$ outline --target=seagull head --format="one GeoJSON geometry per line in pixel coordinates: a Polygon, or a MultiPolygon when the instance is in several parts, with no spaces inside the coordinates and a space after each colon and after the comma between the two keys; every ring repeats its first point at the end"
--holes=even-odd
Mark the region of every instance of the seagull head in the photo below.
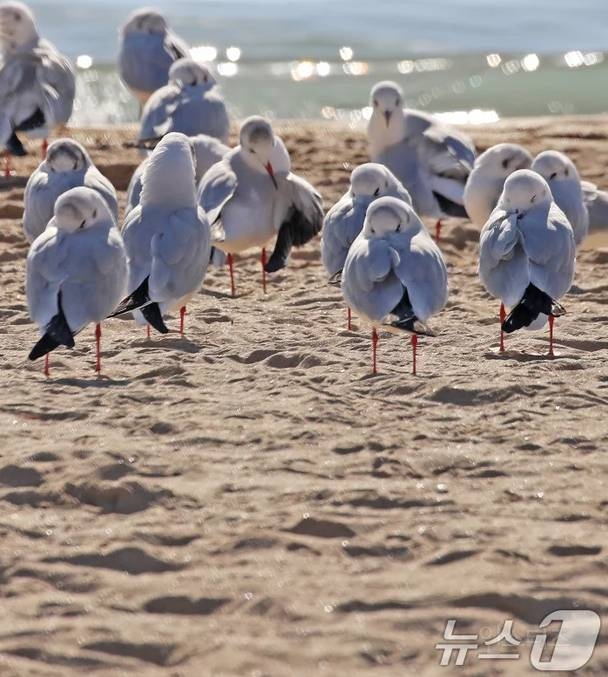
{"type": "Polygon", "coordinates": [[[396,234],[407,233],[414,234],[420,231],[421,222],[411,206],[395,197],[385,196],[376,200],[368,207],[362,233],[368,239],[378,239],[390,237],[396,234]]]}
{"type": "Polygon", "coordinates": [[[166,20],[159,12],[149,8],[142,8],[132,13],[128,18],[123,28],[124,35],[135,34],[162,35],[166,33],[168,28],[166,20]]]}
{"type": "Polygon", "coordinates": [[[385,81],[377,83],[372,89],[371,94],[372,115],[383,119],[387,128],[390,126],[391,121],[394,117],[395,112],[403,108],[403,92],[399,85],[391,81],[385,81]]]}
{"type": "Polygon", "coordinates": [[[240,130],[240,141],[241,151],[247,164],[261,171],[266,171],[276,188],[278,186],[275,175],[278,169],[277,159],[283,164],[285,160],[283,156],[286,152],[285,148],[275,135],[270,122],[265,118],[258,116],[252,116],[244,121],[240,130]]]}
{"type": "Polygon", "coordinates": [[[210,86],[215,85],[216,81],[210,69],[204,64],[198,62],[192,58],[184,57],[174,62],[169,71],[169,80],[178,84],[183,87],[186,86],[197,86],[206,84],[210,86]]]}
{"type": "Polygon", "coordinates": [[[24,3],[14,1],[0,4],[0,43],[5,51],[10,52],[16,51],[20,48],[38,41],[38,33],[33,13],[24,3]]]}
{"type": "Polygon", "coordinates": [[[531,209],[549,204],[551,200],[551,193],[548,185],[544,178],[534,171],[525,169],[515,171],[506,179],[501,197],[498,205],[509,214],[516,213],[519,217],[531,209]]]}
{"type": "Polygon", "coordinates": [[[542,152],[536,156],[532,165],[532,169],[542,176],[548,182],[550,186],[560,182],[573,182],[580,183],[580,178],[577,170],[574,164],[565,154],[552,150],[542,152]]]}
{"type": "Polygon", "coordinates": [[[475,162],[475,169],[488,178],[505,180],[512,173],[517,170],[530,168],[532,161],[532,156],[526,149],[517,144],[505,143],[501,143],[490,148],[480,155],[475,162]]]}
{"type": "Polygon", "coordinates": [[[91,228],[102,223],[111,224],[113,220],[108,207],[102,197],[95,191],[89,188],[81,186],[67,191],[58,198],[55,205],[53,223],[57,229],[67,233],[73,233],[91,228]]]}
{"type": "Polygon", "coordinates": [[[193,207],[196,203],[196,162],[191,139],[180,132],[170,132],[163,137],[152,152],[142,174],[142,190],[140,200],[141,206],[157,205],[167,209],[193,207]]]}
{"type": "Polygon", "coordinates": [[[57,140],[50,144],[47,152],[46,163],[51,172],[55,173],[59,173],[82,170],[87,168],[90,163],[85,150],[79,143],[71,139],[65,138],[57,140]]]}
{"type": "Polygon", "coordinates": [[[377,163],[365,163],[355,168],[351,174],[350,182],[351,186],[351,194],[354,199],[359,198],[374,198],[381,197],[387,194],[392,187],[394,179],[386,167],[377,163]]]}

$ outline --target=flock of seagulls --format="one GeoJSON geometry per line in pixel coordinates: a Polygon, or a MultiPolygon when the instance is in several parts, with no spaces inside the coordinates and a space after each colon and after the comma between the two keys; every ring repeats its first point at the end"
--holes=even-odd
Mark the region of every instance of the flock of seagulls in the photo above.
{"type": "MultiPolygon", "coordinates": [[[[372,327],[372,369],[375,373],[378,329],[411,335],[415,374],[417,337],[435,335],[429,321],[447,306],[449,277],[440,247],[442,221],[447,217],[468,218],[480,227],[479,277],[487,292],[501,302],[501,350],[505,349],[503,333],[550,326],[550,355],[553,351],[553,320],[566,312],[560,302],[573,283],[577,247],[591,229],[608,226],[608,195],[582,180],[568,156],[550,149],[533,158],[524,147],[502,143],[479,155],[468,136],[421,111],[404,108],[404,93],[395,82],[379,82],[371,91],[372,112],[367,131],[370,161],[352,170],[348,192],[325,214],[321,196],[309,182],[292,172],[289,152],[267,118],[253,116],[241,123],[238,146],[227,147],[230,117],[213,69],[190,58],[188,45],[171,31],[164,16],[147,9],[133,12],[120,33],[119,71],[123,80],[142,105],[138,145],[146,155],[130,181],[124,225],[119,231],[117,191],[94,165],[84,146],[62,137],[43,150],[43,161],[27,181],[23,229],[31,246],[28,254],[26,292],[31,317],[41,334],[29,356],[32,360],[44,357],[47,375],[49,353],[60,346],[74,347],[76,335],[94,323],[97,353],[96,370],[100,372],[101,323],[108,318],[130,313],[137,324],[167,334],[166,317],[178,309],[182,334],[187,304],[203,284],[209,266],[229,265],[231,292],[235,295],[234,256],[252,249],[261,250],[262,283],[266,291],[266,276],[287,267],[292,248],[303,246],[322,231],[321,253],[329,284],[339,285],[348,309],[349,327],[352,310],[372,327]],[[435,221],[434,239],[421,218],[435,221]]],[[[43,138],[68,121],[74,100],[74,73],[69,61],[39,35],[32,12],[21,2],[0,3],[0,43],[3,59],[0,71],[0,142],[9,156],[26,153],[16,133],[34,133],[43,138]]]]}

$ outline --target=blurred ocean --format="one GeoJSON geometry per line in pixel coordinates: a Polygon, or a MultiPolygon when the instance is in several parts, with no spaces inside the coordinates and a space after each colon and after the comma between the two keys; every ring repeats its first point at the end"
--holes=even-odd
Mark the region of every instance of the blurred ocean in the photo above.
{"type": "MultiPolygon", "coordinates": [[[[449,120],[477,122],[519,115],[594,113],[608,111],[608,0],[158,0],[151,4],[166,14],[173,29],[189,41],[198,57],[214,63],[233,114],[238,117],[259,112],[277,118],[327,118],[357,123],[368,114],[367,106],[370,86],[380,79],[395,79],[403,85],[409,105],[446,114],[449,120]]],[[[131,0],[32,0],[29,4],[35,12],[42,33],[78,64],[78,97],[73,124],[88,125],[136,121],[139,107],[120,81],[115,70],[118,29],[130,11],[142,4],[131,0]]]]}

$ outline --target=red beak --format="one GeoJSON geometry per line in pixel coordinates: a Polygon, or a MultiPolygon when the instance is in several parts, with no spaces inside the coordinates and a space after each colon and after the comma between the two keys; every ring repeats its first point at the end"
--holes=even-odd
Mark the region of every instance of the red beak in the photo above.
{"type": "Polygon", "coordinates": [[[269,161],[265,166],[265,168],[269,175],[275,187],[275,189],[278,189],[278,185],[275,177],[273,168],[271,163],[269,161]]]}

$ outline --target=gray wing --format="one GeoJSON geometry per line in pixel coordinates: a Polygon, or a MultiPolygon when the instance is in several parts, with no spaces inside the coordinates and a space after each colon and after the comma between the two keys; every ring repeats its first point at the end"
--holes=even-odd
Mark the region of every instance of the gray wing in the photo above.
{"type": "Polygon", "coordinates": [[[531,215],[527,214],[521,221],[520,228],[522,235],[522,246],[529,260],[530,272],[530,281],[557,301],[568,292],[572,284],[575,266],[576,245],[572,228],[565,215],[556,204],[552,203],[544,224],[541,213],[531,215]],[[532,219],[541,221],[536,223],[532,219]]]}
{"type": "Polygon", "coordinates": [[[138,204],[126,217],[122,232],[125,247],[127,254],[129,275],[127,285],[127,292],[131,293],[136,290],[150,273],[151,267],[151,241],[153,232],[148,229],[142,219],[142,208],[138,204]]]}
{"type": "Polygon", "coordinates": [[[190,136],[194,136],[198,134],[205,134],[225,142],[228,140],[230,123],[228,113],[224,101],[218,93],[216,88],[206,91],[206,87],[201,87],[185,89],[179,101],[170,114],[171,122],[171,131],[177,131],[190,136]]]}
{"type": "Polygon", "coordinates": [[[110,180],[102,174],[95,166],[91,165],[87,170],[84,180],[84,185],[94,190],[101,195],[107,204],[115,221],[118,219],[118,203],[116,191],[110,180]]]}
{"type": "Polygon", "coordinates": [[[69,60],[61,54],[49,43],[42,41],[43,48],[40,53],[41,60],[37,70],[38,79],[42,88],[43,96],[42,106],[46,124],[52,127],[65,124],[69,121],[73,108],[76,87],[74,70],[69,60]]]}
{"type": "Polygon", "coordinates": [[[155,91],[145,105],[143,110],[140,124],[139,141],[145,141],[158,139],[164,136],[167,132],[173,131],[172,122],[172,117],[180,102],[181,91],[174,84],[169,84],[155,91]]]}
{"type": "Polygon", "coordinates": [[[530,281],[530,274],[528,264],[528,259],[521,245],[521,236],[515,215],[508,218],[504,210],[496,208],[482,229],[480,236],[480,250],[478,272],[482,283],[488,292],[493,296],[501,299],[509,307],[516,305],[522,297],[530,281]]]}
{"type": "Polygon", "coordinates": [[[342,292],[349,307],[373,322],[380,323],[399,303],[403,295],[403,285],[394,273],[393,267],[400,261],[397,252],[389,246],[385,240],[368,240],[360,235],[352,245],[347,256],[342,275],[342,292]]]}
{"type": "Polygon", "coordinates": [[[355,200],[347,193],[328,212],[323,223],[321,247],[322,259],[325,268],[330,277],[342,270],[350,247],[361,231],[365,218],[367,208],[371,200],[355,200]]]}
{"type": "Polygon", "coordinates": [[[189,208],[175,212],[168,217],[166,227],[155,234],[151,242],[152,261],[149,284],[150,298],[167,306],[166,311],[174,303],[198,290],[203,282],[209,262],[211,246],[208,222],[202,210],[189,208]]]}
{"type": "Polygon", "coordinates": [[[397,276],[407,290],[410,303],[418,319],[424,322],[431,316],[442,310],[447,302],[448,291],[447,270],[441,251],[425,231],[421,231],[411,239],[409,249],[405,250],[398,249],[400,260],[395,270],[397,276]]]}
{"type": "Polygon", "coordinates": [[[584,202],[588,212],[589,220],[589,228],[590,232],[608,229],[608,192],[600,190],[595,184],[587,181],[581,181],[584,202]]]}
{"type": "Polygon", "coordinates": [[[142,189],[142,178],[144,170],[148,161],[147,157],[139,165],[134,172],[130,180],[127,191],[127,202],[125,210],[125,216],[129,214],[139,203],[142,189]]]}
{"type": "Polygon", "coordinates": [[[154,92],[167,84],[169,69],[175,60],[188,55],[187,46],[183,45],[176,36],[132,34],[123,37],[119,57],[119,67],[121,78],[132,89],[144,92],[154,92]]]}
{"type": "Polygon", "coordinates": [[[217,227],[221,228],[221,220],[222,210],[229,200],[234,196],[237,189],[238,179],[229,163],[226,159],[210,167],[201,180],[198,192],[198,200],[200,205],[206,213],[212,228],[217,227]]]}
{"type": "Polygon", "coordinates": [[[58,310],[57,298],[59,289],[65,275],[64,268],[68,253],[68,249],[64,239],[58,237],[56,229],[50,228],[36,239],[30,248],[27,258],[26,293],[29,312],[32,321],[36,323],[43,334],[46,327],[58,310]]]}
{"type": "Polygon", "coordinates": [[[199,182],[208,169],[219,161],[228,154],[230,148],[215,137],[204,134],[193,136],[191,140],[194,147],[196,159],[196,180],[199,182]]]}
{"type": "Polygon", "coordinates": [[[69,189],[82,184],[82,174],[78,173],[77,178],[63,174],[52,174],[38,167],[29,178],[25,188],[24,197],[23,229],[27,239],[31,242],[42,233],[53,216],[54,206],[58,197],[69,189]]]}
{"type": "Polygon", "coordinates": [[[280,198],[277,202],[277,216],[278,220],[275,224],[276,229],[288,228],[292,245],[297,247],[304,245],[320,232],[322,228],[324,215],[322,197],[307,180],[290,172],[287,176],[276,176],[279,187],[280,198]]]}

